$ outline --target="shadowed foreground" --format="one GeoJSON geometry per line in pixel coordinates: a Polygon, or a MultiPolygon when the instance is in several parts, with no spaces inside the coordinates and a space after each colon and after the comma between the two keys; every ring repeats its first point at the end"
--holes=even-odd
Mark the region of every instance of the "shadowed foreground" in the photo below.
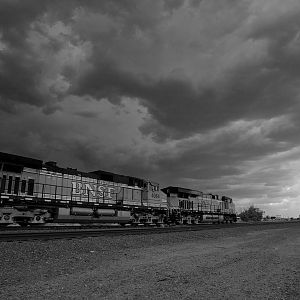
{"type": "Polygon", "coordinates": [[[230,299],[300,299],[300,223],[274,224],[266,226],[252,226],[241,228],[223,229],[195,232],[164,234],[156,234],[145,236],[99,237],[68,240],[25,242],[4,242],[0,244],[1,257],[0,292],[0,299],[151,299],[230,299]]]}

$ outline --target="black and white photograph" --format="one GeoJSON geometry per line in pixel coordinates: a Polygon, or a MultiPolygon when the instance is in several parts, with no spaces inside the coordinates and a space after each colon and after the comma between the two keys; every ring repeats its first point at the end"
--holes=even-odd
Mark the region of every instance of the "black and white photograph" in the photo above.
{"type": "Polygon", "coordinates": [[[300,0],[0,0],[0,299],[128,299],[273,299],[300,300],[300,0]]]}

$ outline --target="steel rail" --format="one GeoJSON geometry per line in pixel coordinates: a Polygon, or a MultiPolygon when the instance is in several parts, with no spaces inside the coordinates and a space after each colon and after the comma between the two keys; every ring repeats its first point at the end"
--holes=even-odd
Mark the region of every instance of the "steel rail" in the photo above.
{"type": "Polygon", "coordinates": [[[217,229],[217,227],[213,225],[205,225],[207,226],[195,227],[182,226],[178,227],[158,227],[128,228],[97,229],[63,230],[48,231],[12,232],[2,232],[0,235],[0,241],[10,241],[41,240],[59,239],[66,238],[91,237],[102,236],[107,235],[105,236],[126,235],[137,235],[144,234],[165,233],[169,233],[187,231],[195,231],[207,229],[217,229]]]}
{"type": "Polygon", "coordinates": [[[0,233],[0,242],[15,241],[45,240],[62,239],[67,239],[87,237],[110,236],[152,234],[171,233],[186,232],[206,230],[212,230],[226,228],[235,228],[249,226],[253,226],[287,224],[285,223],[293,224],[297,223],[300,224],[300,222],[263,222],[259,223],[248,223],[226,224],[216,224],[186,225],[180,226],[158,227],[142,227],[138,228],[134,227],[126,228],[112,228],[98,229],[100,228],[92,229],[78,229],[80,230],[69,229],[67,230],[60,228],[60,230],[36,231],[25,231],[19,232],[17,231],[13,232],[9,231],[0,233]]]}

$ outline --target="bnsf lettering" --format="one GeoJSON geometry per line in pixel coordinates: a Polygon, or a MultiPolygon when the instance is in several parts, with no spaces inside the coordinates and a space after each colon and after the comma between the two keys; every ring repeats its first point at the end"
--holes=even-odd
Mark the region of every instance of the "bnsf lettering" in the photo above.
{"type": "Polygon", "coordinates": [[[78,182],[72,182],[72,193],[74,196],[79,195],[77,196],[81,195],[87,197],[103,197],[110,199],[112,198],[112,194],[114,194],[118,192],[116,187],[105,186],[94,184],[78,182]]]}

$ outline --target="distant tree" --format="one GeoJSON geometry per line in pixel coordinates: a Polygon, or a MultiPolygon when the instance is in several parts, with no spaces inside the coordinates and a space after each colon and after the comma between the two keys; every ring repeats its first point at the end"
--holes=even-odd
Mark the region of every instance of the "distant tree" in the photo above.
{"type": "Polygon", "coordinates": [[[261,221],[263,216],[263,211],[261,211],[257,208],[253,207],[255,206],[250,206],[249,208],[241,212],[240,215],[239,215],[242,221],[261,221]]]}

